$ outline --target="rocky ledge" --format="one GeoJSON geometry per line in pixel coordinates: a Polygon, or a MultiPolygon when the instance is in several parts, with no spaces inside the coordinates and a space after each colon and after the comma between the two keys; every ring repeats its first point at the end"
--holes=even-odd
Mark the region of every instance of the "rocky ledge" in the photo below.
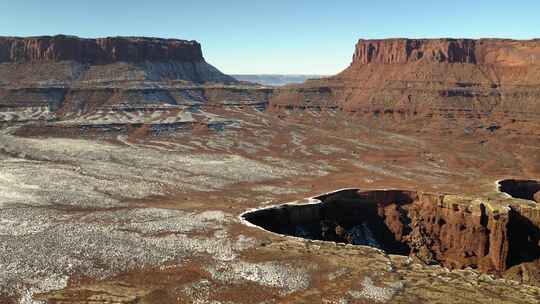
{"type": "MultiPolygon", "coordinates": [[[[306,202],[295,202],[245,213],[242,218],[253,224],[276,233],[313,240],[329,241],[374,247],[391,254],[408,255],[418,258],[427,264],[440,264],[451,269],[464,269],[469,267],[480,271],[499,275],[533,285],[539,284],[538,277],[540,266],[540,210],[535,202],[509,198],[474,198],[461,195],[449,195],[400,190],[360,191],[356,189],[345,189],[310,199],[306,202]]],[[[533,181],[511,181],[511,185],[504,184],[506,189],[519,194],[533,181]]]]}

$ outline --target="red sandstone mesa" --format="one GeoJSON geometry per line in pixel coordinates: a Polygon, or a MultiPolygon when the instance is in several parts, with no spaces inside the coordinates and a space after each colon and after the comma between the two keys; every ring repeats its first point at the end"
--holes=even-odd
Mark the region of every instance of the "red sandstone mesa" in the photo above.
{"type": "Polygon", "coordinates": [[[369,114],[382,115],[386,114],[406,116],[438,116],[451,114],[455,117],[473,118],[490,113],[509,113],[519,115],[523,112],[530,114],[540,114],[540,66],[540,40],[521,41],[497,39],[387,39],[383,40],[360,40],[357,44],[351,65],[338,75],[320,80],[311,80],[301,85],[288,86],[277,91],[270,102],[273,107],[324,108],[329,107],[369,114]]]}
{"type": "Polygon", "coordinates": [[[0,38],[0,63],[18,63],[60,61],[74,61],[92,64],[107,64],[121,61],[126,62],[140,62],[149,61],[154,62],[177,61],[203,61],[203,57],[200,44],[194,41],[171,39],[163,39],[139,37],[113,37],[93,39],[84,39],[68,36],[53,36],[55,37],[5,38],[0,38]]]}
{"type": "MultiPolygon", "coordinates": [[[[145,85],[149,82],[162,82],[157,87],[172,83],[191,85],[200,85],[208,83],[221,84],[237,84],[236,80],[220,71],[205,61],[200,44],[194,41],[140,37],[115,37],[88,39],[70,36],[22,37],[0,37],[0,108],[46,107],[55,111],[67,105],[61,112],[80,111],[89,111],[105,103],[111,104],[129,102],[136,103],[147,102],[159,97],[159,102],[175,104],[183,100],[182,94],[171,94],[167,89],[149,88],[145,85]]],[[[192,96],[203,96],[195,92],[192,96]]]]}

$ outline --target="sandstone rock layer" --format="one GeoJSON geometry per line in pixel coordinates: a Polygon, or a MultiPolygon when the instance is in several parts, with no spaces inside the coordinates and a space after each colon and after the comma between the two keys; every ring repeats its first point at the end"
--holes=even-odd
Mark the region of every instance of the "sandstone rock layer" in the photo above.
{"type": "Polygon", "coordinates": [[[76,61],[81,63],[100,64],[108,64],[116,62],[139,62],[150,61],[155,62],[178,61],[204,61],[200,44],[195,41],[172,39],[163,39],[140,37],[113,37],[93,39],[83,39],[71,36],[45,36],[43,37],[15,38],[8,37],[0,39],[0,63],[11,62],[23,63],[53,61],[76,61]]]}
{"type": "Polygon", "coordinates": [[[271,102],[274,107],[303,108],[335,108],[378,116],[391,116],[403,118],[426,117],[443,117],[453,119],[475,119],[497,114],[504,117],[525,120],[537,119],[540,112],[540,40],[521,41],[498,39],[386,39],[384,40],[360,40],[356,47],[351,65],[338,75],[320,80],[312,80],[300,85],[286,87],[277,91],[271,102]]]}
{"type": "Polygon", "coordinates": [[[194,41],[140,37],[113,37],[89,39],[61,35],[57,36],[31,37],[26,38],[12,37],[0,37],[0,84],[15,85],[26,85],[39,83],[70,85],[75,81],[97,82],[118,81],[148,81],[181,80],[201,83],[206,82],[218,82],[237,83],[234,79],[222,73],[205,61],[200,44],[194,41]]]}
{"type": "Polygon", "coordinates": [[[540,268],[540,246],[539,241],[540,214],[537,206],[525,206],[521,204],[513,204],[512,200],[502,201],[453,195],[447,195],[397,190],[371,191],[359,191],[354,189],[339,191],[314,198],[321,203],[297,204],[288,204],[246,213],[243,217],[250,222],[271,231],[292,236],[370,246],[385,250],[389,253],[415,256],[428,264],[439,263],[451,269],[473,268],[485,272],[507,276],[536,285],[536,274],[540,268]],[[514,274],[515,267],[531,274],[520,277],[514,274]],[[342,237],[342,231],[351,231],[352,237],[342,237]]]}
{"type": "Polygon", "coordinates": [[[133,108],[155,108],[161,105],[172,106],[230,100],[250,101],[265,93],[237,90],[238,81],[220,71],[205,61],[200,44],[194,41],[140,37],[116,37],[89,39],[67,36],[24,37],[0,37],[0,113],[6,113],[0,121],[26,120],[27,113],[39,113],[32,116],[39,120],[84,114],[110,107],[133,108]]]}

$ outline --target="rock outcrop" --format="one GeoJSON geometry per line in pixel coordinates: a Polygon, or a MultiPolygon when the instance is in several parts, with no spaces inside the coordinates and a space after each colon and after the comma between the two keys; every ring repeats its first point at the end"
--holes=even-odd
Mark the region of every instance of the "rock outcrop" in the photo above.
{"type": "Polygon", "coordinates": [[[81,80],[94,82],[135,80],[144,81],[183,80],[201,83],[206,82],[216,82],[237,83],[235,79],[222,73],[206,62],[203,56],[200,43],[194,41],[140,37],[115,37],[88,39],[62,35],[52,36],[20,38],[16,37],[0,37],[0,83],[26,83],[50,81],[60,82],[81,80]]]}
{"type": "Polygon", "coordinates": [[[473,119],[498,113],[506,117],[528,120],[540,114],[540,44],[540,40],[521,41],[497,39],[387,39],[383,40],[360,40],[357,45],[351,65],[338,75],[320,80],[311,80],[301,85],[292,85],[277,91],[272,98],[271,105],[277,108],[337,108],[354,112],[377,116],[390,116],[402,118],[420,117],[425,118],[437,117],[473,119]]]}
{"type": "Polygon", "coordinates": [[[520,277],[513,274],[516,267],[526,268],[531,274],[540,270],[540,212],[536,205],[528,206],[514,203],[512,199],[500,200],[397,190],[373,191],[343,190],[314,198],[321,203],[297,204],[288,204],[250,212],[243,215],[246,220],[265,229],[282,234],[311,239],[351,243],[357,245],[365,245],[385,250],[389,253],[415,256],[427,263],[439,263],[451,269],[473,268],[485,272],[507,276],[533,284],[538,284],[534,276],[520,277]]]}
{"type": "Polygon", "coordinates": [[[195,41],[138,37],[118,37],[87,39],[69,36],[23,38],[11,37],[0,37],[0,123],[14,123],[31,120],[55,120],[102,111],[140,109],[155,109],[161,107],[177,107],[207,104],[218,106],[224,104],[254,104],[258,107],[264,107],[270,93],[268,89],[242,83],[223,73],[205,61],[200,44],[195,41]]]}
{"type": "Polygon", "coordinates": [[[368,64],[372,63],[385,64],[405,64],[410,62],[421,61],[444,63],[477,63],[476,56],[476,41],[465,39],[456,40],[444,39],[439,40],[403,39],[389,39],[387,40],[360,40],[357,45],[355,53],[353,57],[353,64],[368,64]]]}
{"type": "Polygon", "coordinates": [[[157,62],[180,61],[204,61],[200,44],[195,41],[191,41],[172,39],[163,39],[140,37],[113,37],[93,39],[81,39],[76,36],[52,36],[21,38],[0,38],[0,63],[11,62],[21,63],[55,61],[74,61],[91,64],[109,64],[117,62],[142,62],[146,61],[157,62]]]}

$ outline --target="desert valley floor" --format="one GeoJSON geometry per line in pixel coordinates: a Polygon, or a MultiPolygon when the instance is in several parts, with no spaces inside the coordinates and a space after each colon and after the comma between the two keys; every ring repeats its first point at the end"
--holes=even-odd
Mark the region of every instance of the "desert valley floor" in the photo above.
{"type": "MultiPolygon", "coordinates": [[[[58,303],[69,301],[144,303],[279,303],[287,302],[360,303],[367,301],[401,303],[434,303],[481,302],[491,299],[497,303],[537,303],[540,296],[538,288],[468,269],[451,271],[438,265],[427,265],[407,256],[390,255],[373,248],[286,237],[246,225],[239,216],[245,211],[298,200],[343,188],[376,189],[394,189],[451,194],[493,201],[511,199],[498,191],[497,179],[540,176],[539,138],[513,134],[503,129],[494,132],[478,125],[472,132],[436,130],[421,132],[399,132],[407,127],[394,118],[367,121],[360,116],[338,112],[298,111],[266,112],[250,106],[185,109],[179,111],[192,120],[221,122],[213,127],[198,127],[175,131],[142,129],[126,132],[104,131],[79,134],[47,136],[43,126],[23,125],[3,128],[1,136],[0,211],[0,260],[3,300],[8,301],[22,295],[24,303],[32,303],[32,297],[58,303]]],[[[163,110],[160,116],[179,115],[177,110],[163,110]]],[[[139,112],[137,119],[152,119],[149,113],[139,112]]],[[[538,212],[535,203],[524,201],[526,205],[538,212]]],[[[127,119],[131,113],[114,113],[127,119]]]]}

